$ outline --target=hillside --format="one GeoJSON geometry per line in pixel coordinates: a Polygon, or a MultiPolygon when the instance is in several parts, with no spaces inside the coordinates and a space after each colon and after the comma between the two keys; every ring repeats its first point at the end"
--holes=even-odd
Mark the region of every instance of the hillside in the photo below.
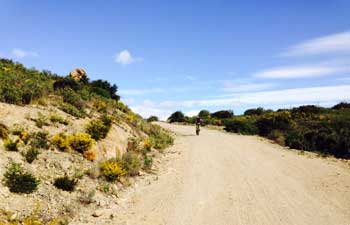
{"type": "Polygon", "coordinates": [[[103,80],[89,81],[87,74],[83,69],[73,70],[69,76],[59,76],[48,71],[41,71],[25,68],[21,63],[15,63],[10,60],[0,59],[0,175],[2,181],[0,185],[0,224],[25,222],[25,224],[45,224],[52,220],[61,224],[66,224],[73,219],[79,220],[93,215],[98,216],[100,210],[107,206],[111,202],[116,201],[116,197],[123,188],[131,184],[139,176],[152,171],[153,158],[158,156],[163,149],[172,144],[172,137],[164,130],[158,126],[148,123],[122,103],[117,93],[117,86],[103,80]]]}

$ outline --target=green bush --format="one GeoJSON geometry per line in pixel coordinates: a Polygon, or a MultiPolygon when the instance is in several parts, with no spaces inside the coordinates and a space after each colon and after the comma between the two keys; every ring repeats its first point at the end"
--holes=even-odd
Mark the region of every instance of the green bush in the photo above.
{"type": "Polygon", "coordinates": [[[39,113],[38,112],[38,116],[39,117],[32,119],[35,123],[35,124],[38,128],[42,128],[44,126],[48,126],[49,124],[47,119],[43,114],[39,113]]]}
{"type": "Polygon", "coordinates": [[[93,120],[88,124],[86,128],[86,132],[91,135],[92,138],[98,141],[99,140],[104,139],[107,135],[111,127],[112,123],[112,119],[108,116],[103,116],[101,119],[97,120],[93,120]]]}
{"type": "Polygon", "coordinates": [[[54,186],[59,189],[66,191],[71,192],[75,190],[75,186],[77,185],[78,181],[77,179],[68,177],[66,174],[65,176],[57,178],[56,178],[54,182],[54,186]]]}
{"type": "Polygon", "coordinates": [[[285,138],[283,132],[282,132],[278,130],[272,130],[268,135],[267,137],[272,140],[281,145],[284,145],[285,143],[285,138]]]}
{"type": "Polygon", "coordinates": [[[147,120],[147,122],[155,122],[159,121],[159,118],[156,116],[150,116],[147,120]]]}
{"type": "Polygon", "coordinates": [[[286,137],[285,144],[291,148],[303,150],[306,150],[305,147],[304,135],[298,132],[299,131],[294,131],[289,133],[288,133],[286,137]]]}
{"type": "Polygon", "coordinates": [[[133,176],[134,176],[138,175],[141,167],[141,164],[137,154],[133,152],[127,152],[123,155],[122,159],[123,163],[123,168],[127,171],[128,175],[133,176]]]}
{"type": "Polygon", "coordinates": [[[291,114],[289,111],[282,111],[264,116],[258,119],[257,118],[256,125],[259,131],[259,135],[264,136],[268,136],[271,131],[276,129],[278,130],[285,131],[291,128],[293,124],[291,114]]]}
{"type": "Polygon", "coordinates": [[[35,191],[40,182],[31,174],[27,172],[22,168],[21,164],[12,162],[8,165],[6,173],[4,175],[4,179],[3,177],[4,184],[8,187],[11,192],[18,193],[31,193],[35,191]]]}
{"type": "Polygon", "coordinates": [[[65,77],[60,78],[53,83],[53,86],[54,90],[59,90],[68,89],[68,88],[73,90],[76,91],[80,89],[81,89],[81,85],[71,77],[69,76],[65,77]]]}
{"type": "Polygon", "coordinates": [[[49,116],[49,120],[53,123],[57,123],[65,125],[68,125],[69,123],[70,122],[66,119],[56,114],[52,114],[49,116]]]}
{"type": "Polygon", "coordinates": [[[256,126],[255,125],[254,121],[248,120],[230,120],[225,123],[225,127],[224,130],[230,132],[240,133],[242,134],[253,135],[257,134],[258,131],[256,126]]]}
{"type": "Polygon", "coordinates": [[[69,139],[71,148],[81,153],[83,153],[86,151],[90,150],[92,146],[93,146],[95,142],[94,141],[89,134],[83,133],[74,133],[69,139]]]}
{"type": "Polygon", "coordinates": [[[26,151],[25,158],[28,163],[32,163],[36,158],[37,160],[38,155],[40,154],[39,150],[38,150],[35,148],[30,148],[27,152],[26,151]]]}
{"type": "Polygon", "coordinates": [[[216,112],[215,112],[210,115],[214,118],[221,119],[229,119],[233,117],[234,116],[234,112],[231,110],[221,110],[216,112]]]}
{"type": "Polygon", "coordinates": [[[84,118],[86,116],[86,112],[82,109],[80,110],[75,107],[75,106],[68,103],[62,103],[59,107],[61,110],[75,117],[80,118],[84,118]]]}
{"type": "Polygon", "coordinates": [[[9,134],[9,132],[7,126],[1,123],[0,124],[0,138],[3,139],[7,139],[9,134]]]}
{"type": "Polygon", "coordinates": [[[18,151],[18,145],[19,141],[18,140],[14,141],[10,140],[12,139],[8,139],[4,142],[4,146],[7,151],[18,151]]]}
{"type": "Polygon", "coordinates": [[[50,143],[48,137],[48,133],[46,132],[40,131],[32,134],[30,134],[30,144],[33,148],[37,148],[48,149],[50,145],[50,143]]]}
{"type": "Polygon", "coordinates": [[[144,158],[144,162],[143,166],[145,170],[150,170],[152,167],[153,163],[153,159],[152,157],[148,157],[147,154],[144,158]]]}
{"type": "Polygon", "coordinates": [[[85,104],[85,103],[77,93],[73,90],[69,88],[68,88],[61,90],[60,93],[63,97],[63,100],[64,102],[72,105],[79,110],[82,110],[85,104]]]}
{"type": "Polygon", "coordinates": [[[185,122],[185,118],[184,114],[180,111],[177,111],[172,114],[171,115],[168,119],[168,120],[170,123],[177,122],[185,122]]]}

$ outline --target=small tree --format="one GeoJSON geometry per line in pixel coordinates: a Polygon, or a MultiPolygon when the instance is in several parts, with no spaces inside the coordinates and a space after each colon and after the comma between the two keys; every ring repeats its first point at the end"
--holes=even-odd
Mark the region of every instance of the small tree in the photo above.
{"type": "Polygon", "coordinates": [[[207,110],[201,110],[198,115],[199,117],[203,119],[207,119],[210,115],[210,112],[207,110]]]}
{"type": "Polygon", "coordinates": [[[168,119],[168,120],[170,123],[177,122],[183,122],[185,121],[185,117],[183,113],[181,111],[177,111],[172,114],[171,115],[168,119]]]}

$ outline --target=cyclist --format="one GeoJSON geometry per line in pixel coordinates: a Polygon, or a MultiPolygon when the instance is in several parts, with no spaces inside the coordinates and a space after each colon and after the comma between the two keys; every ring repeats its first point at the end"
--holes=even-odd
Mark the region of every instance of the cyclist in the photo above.
{"type": "Polygon", "coordinates": [[[199,135],[200,129],[201,123],[202,125],[202,119],[199,117],[197,117],[195,122],[196,124],[196,134],[199,135]]]}

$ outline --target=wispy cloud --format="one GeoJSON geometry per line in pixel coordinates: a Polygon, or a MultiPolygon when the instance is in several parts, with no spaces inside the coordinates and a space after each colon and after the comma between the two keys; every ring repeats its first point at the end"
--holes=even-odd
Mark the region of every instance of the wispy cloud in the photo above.
{"type": "Polygon", "coordinates": [[[350,72],[350,65],[344,65],[319,64],[315,65],[309,65],[295,66],[277,67],[261,71],[254,74],[253,76],[257,78],[262,78],[283,79],[306,78],[310,78],[323,76],[340,73],[345,72],[350,72]]]}
{"type": "Polygon", "coordinates": [[[153,88],[149,89],[121,89],[120,92],[123,95],[132,96],[143,95],[152,94],[163,93],[165,90],[161,88],[153,88]]]}
{"type": "Polygon", "coordinates": [[[19,49],[16,48],[12,50],[11,54],[17,58],[32,57],[37,57],[38,55],[38,53],[29,51],[26,51],[19,49]]]}
{"type": "Polygon", "coordinates": [[[264,106],[294,104],[318,104],[333,102],[335,103],[341,101],[350,100],[350,85],[340,85],[336,86],[327,86],[303,88],[286,89],[282,90],[266,91],[248,93],[232,94],[231,97],[212,99],[180,101],[165,101],[158,104],[162,107],[169,108],[194,107],[208,107],[212,106],[225,107],[242,107],[254,105],[255,106],[264,106]]]}
{"type": "Polygon", "coordinates": [[[188,76],[185,76],[186,80],[193,81],[197,79],[196,77],[190,75],[186,75],[188,76]]]}
{"type": "Polygon", "coordinates": [[[133,111],[138,113],[145,118],[147,118],[154,115],[158,116],[161,120],[166,120],[167,118],[172,112],[171,110],[162,108],[157,106],[157,104],[149,100],[145,100],[140,104],[138,104],[130,106],[130,107],[133,111]]]}
{"type": "Polygon", "coordinates": [[[241,83],[238,81],[224,81],[223,84],[223,91],[228,92],[234,93],[239,92],[248,92],[266,90],[274,87],[278,85],[274,83],[241,83]]]}
{"type": "Polygon", "coordinates": [[[142,61],[142,58],[135,58],[128,50],[123,50],[113,56],[115,62],[122,65],[126,65],[134,63],[140,61],[142,61]]]}
{"type": "Polygon", "coordinates": [[[312,55],[328,53],[350,53],[350,31],[338,33],[313,39],[292,46],[280,55],[282,56],[291,56],[312,55]]]}

